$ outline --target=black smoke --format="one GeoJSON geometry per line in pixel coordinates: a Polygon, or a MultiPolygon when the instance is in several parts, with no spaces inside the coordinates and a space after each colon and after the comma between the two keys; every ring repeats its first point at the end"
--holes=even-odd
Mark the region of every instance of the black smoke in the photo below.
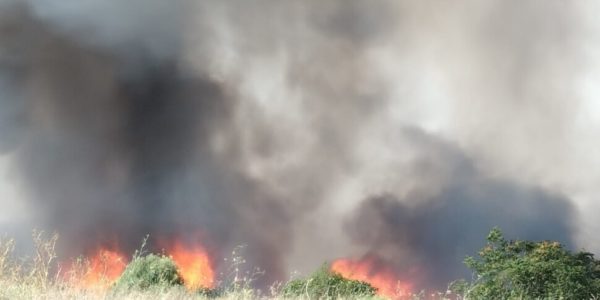
{"type": "MultiPolygon", "coordinates": [[[[0,150],[10,163],[10,173],[23,187],[23,197],[16,200],[28,207],[22,228],[37,227],[61,233],[60,253],[66,257],[80,254],[103,243],[118,242],[125,251],[133,251],[146,234],[159,238],[176,236],[205,243],[218,263],[236,246],[247,243],[245,254],[250,266],[266,269],[261,285],[287,279],[288,272],[298,269],[308,273],[326,260],[355,255],[377,256],[400,272],[422,272],[422,285],[439,285],[466,274],[461,259],[479,248],[491,226],[499,226],[513,238],[556,239],[574,246],[574,210],[565,169],[546,162],[555,157],[568,162],[570,125],[575,124],[570,102],[577,100],[570,81],[578,71],[579,22],[574,8],[559,1],[547,6],[517,1],[463,2],[456,5],[430,2],[363,0],[314,2],[259,0],[229,2],[174,0],[89,1],[7,0],[0,2],[0,150]]],[[[9,221],[2,229],[16,227],[9,221]]]]}
{"type": "Polygon", "coordinates": [[[570,200],[561,195],[549,193],[539,188],[505,180],[490,177],[480,172],[470,159],[462,154],[457,147],[414,129],[408,129],[406,135],[423,151],[412,167],[421,174],[444,172],[444,179],[438,182],[431,181],[431,186],[425,186],[425,190],[416,189],[399,196],[391,193],[371,196],[360,203],[346,223],[346,231],[355,242],[364,246],[365,255],[378,257],[395,266],[398,274],[410,274],[417,267],[415,284],[421,288],[434,287],[441,290],[447,287],[449,279],[470,278],[470,274],[462,262],[467,255],[475,256],[485,243],[485,238],[492,227],[499,227],[509,239],[558,240],[568,247],[574,247],[572,220],[574,213],[570,200]]]}
{"type": "Polygon", "coordinates": [[[219,83],[205,76],[186,72],[179,64],[176,53],[158,56],[143,45],[136,43],[125,45],[128,49],[97,46],[55,29],[50,24],[35,18],[26,5],[11,6],[11,16],[2,19],[4,49],[11,52],[3,56],[8,67],[1,68],[9,91],[19,96],[3,96],[2,140],[5,151],[15,151],[18,171],[30,187],[28,191],[36,212],[35,226],[58,231],[62,235],[61,254],[67,256],[85,252],[104,243],[117,244],[129,253],[138,246],[146,233],[161,238],[199,239],[214,252],[216,263],[240,242],[253,241],[248,246],[248,259],[268,272],[265,280],[271,281],[282,276],[281,252],[273,250],[286,247],[288,236],[285,223],[280,220],[286,215],[279,204],[249,179],[236,172],[234,162],[214,156],[212,149],[214,134],[231,122],[233,103],[219,83]],[[264,233],[262,228],[273,228],[272,221],[278,228],[264,233]],[[261,214],[270,215],[269,219],[255,217],[261,214]]]}

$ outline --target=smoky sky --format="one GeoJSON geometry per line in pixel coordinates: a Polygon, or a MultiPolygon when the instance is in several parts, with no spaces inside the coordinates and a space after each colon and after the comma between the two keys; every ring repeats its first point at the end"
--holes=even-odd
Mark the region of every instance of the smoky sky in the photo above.
{"type": "Polygon", "coordinates": [[[574,210],[568,199],[561,195],[551,194],[538,188],[522,185],[511,181],[489,178],[479,172],[470,159],[466,157],[453,145],[414,129],[406,129],[406,135],[420,147],[430,148],[434,143],[436,151],[422,151],[422,156],[414,162],[413,170],[420,173],[436,172],[443,168],[435,164],[444,164],[452,178],[444,179],[434,194],[416,188],[405,195],[399,196],[390,193],[370,196],[360,204],[346,222],[346,231],[353,240],[365,247],[365,255],[387,259],[387,263],[408,274],[414,266],[419,266],[415,273],[422,281],[413,284],[429,284],[441,289],[448,283],[448,278],[470,278],[470,274],[462,263],[467,254],[475,256],[484,243],[490,228],[500,227],[507,237],[515,239],[558,240],[571,249],[574,242],[572,237],[573,229],[572,221],[574,210]]]}
{"type": "Polygon", "coordinates": [[[319,2],[258,0],[246,1],[45,1],[6,0],[0,2],[0,170],[3,202],[10,209],[0,217],[0,225],[7,231],[26,232],[35,226],[61,233],[60,250],[64,256],[76,255],[105,243],[117,243],[127,251],[135,249],[145,234],[162,238],[177,237],[205,243],[219,265],[235,246],[244,245],[249,267],[265,269],[261,285],[286,279],[291,271],[310,272],[324,261],[342,257],[378,256],[402,273],[418,272],[420,286],[441,285],[466,273],[460,261],[483,244],[486,232],[499,225],[510,238],[555,239],[571,247],[599,247],[587,234],[600,225],[587,212],[593,211],[600,165],[594,154],[600,125],[593,105],[596,25],[586,14],[590,7],[559,1],[410,1],[360,0],[319,2]]]}
{"type": "Polygon", "coordinates": [[[145,234],[192,239],[202,236],[217,255],[223,253],[244,240],[231,238],[236,235],[257,243],[248,245],[250,260],[269,271],[268,280],[282,276],[278,263],[280,253],[270,250],[285,248],[287,237],[271,230],[267,236],[259,229],[275,222],[285,232],[285,224],[278,220],[286,215],[260,188],[228,166],[229,162],[215,157],[210,153],[210,140],[214,130],[229,121],[231,102],[220,84],[200,75],[187,73],[178,66],[175,56],[156,55],[146,44],[123,52],[119,46],[114,52],[86,41],[73,40],[70,33],[46,28],[47,23],[35,19],[26,7],[16,6],[13,13],[20,14],[13,20],[8,19],[7,27],[14,26],[16,33],[9,32],[4,40],[15,43],[15,70],[5,69],[11,89],[23,97],[5,97],[5,106],[15,109],[5,120],[4,132],[19,139],[18,144],[5,145],[20,148],[15,152],[19,175],[26,179],[38,218],[36,225],[58,231],[66,242],[60,248],[68,254],[87,251],[104,243],[116,243],[128,251],[133,250],[145,234]],[[266,219],[256,219],[254,209],[272,217],[266,219]],[[282,245],[271,246],[270,238],[280,240],[282,245]]]}

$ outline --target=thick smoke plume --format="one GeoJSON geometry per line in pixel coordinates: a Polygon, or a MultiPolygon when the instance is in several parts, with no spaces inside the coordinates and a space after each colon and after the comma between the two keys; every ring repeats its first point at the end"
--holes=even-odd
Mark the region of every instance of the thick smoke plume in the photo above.
{"type": "Polygon", "coordinates": [[[462,262],[466,253],[476,253],[481,247],[482,241],[476,237],[485,237],[489,229],[498,226],[509,236],[522,239],[537,239],[544,237],[560,240],[572,246],[572,225],[573,209],[566,198],[535,188],[504,180],[489,178],[479,172],[470,160],[454,147],[412,128],[405,134],[419,149],[419,157],[412,162],[411,170],[420,175],[433,176],[428,172],[438,172],[445,167],[451,178],[442,178],[434,193],[427,187],[413,190],[400,197],[393,194],[374,195],[364,200],[347,220],[346,230],[351,239],[364,247],[365,256],[374,256],[384,260],[387,265],[394,265],[401,273],[427,279],[427,283],[440,287],[448,283],[448,278],[470,278],[462,262]]]}
{"type": "Polygon", "coordinates": [[[464,274],[460,264],[463,256],[475,252],[492,226],[501,226],[509,236],[534,239],[556,239],[573,246],[599,249],[600,245],[586,239],[600,225],[586,212],[593,211],[600,169],[600,160],[595,155],[600,109],[593,104],[596,61],[592,53],[598,28],[587,14],[591,7],[560,1],[461,1],[457,2],[361,0],[316,2],[260,0],[246,1],[193,1],[179,0],[85,1],[7,0],[0,2],[0,166],[2,205],[10,208],[0,218],[4,231],[22,232],[34,227],[58,230],[63,237],[63,255],[76,255],[104,243],[116,243],[128,250],[135,248],[145,234],[201,240],[218,260],[242,243],[250,266],[264,268],[263,284],[285,279],[292,270],[308,272],[326,260],[350,256],[376,256],[403,274],[412,274],[421,286],[437,286],[464,274]]]}

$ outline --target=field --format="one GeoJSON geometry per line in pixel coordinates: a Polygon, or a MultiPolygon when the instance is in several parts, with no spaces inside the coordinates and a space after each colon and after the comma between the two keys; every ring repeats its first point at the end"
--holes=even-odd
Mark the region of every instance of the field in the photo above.
{"type": "Polygon", "coordinates": [[[147,239],[143,241],[140,248],[133,253],[130,261],[124,264],[119,256],[103,256],[102,261],[97,261],[93,258],[81,257],[72,261],[70,265],[60,263],[55,250],[59,235],[47,235],[42,232],[34,231],[33,235],[34,253],[27,257],[20,257],[15,252],[15,240],[8,238],[0,238],[0,299],[336,299],[391,299],[402,300],[429,299],[433,300],[460,299],[597,299],[600,294],[600,263],[590,252],[571,252],[557,242],[549,241],[506,240],[498,227],[489,232],[486,244],[479,252],[477,257],[466,257],[465,264],[473,271],[474,281],[457,280],[451,283],[445,292],[421,292],[416,294],[398,282],[396,291],[374,279],[382,276],[368,276],[359,278],[349,273],[336,271],[335,264],[325,264],[310,275],[274,284],[269,288],[261,290],[253,288],[253,282],[259,274],[242,273],[239,267],[246,261],[232,252],[230,273],[213,277],[211,266],[204,263],[203,256],[186,256],[187,265],[170,255],[149,253],[144,249],[147,239]],[[115,263],[122,263],[123,267],[115,269],[115,263]]]}
{"type": "MultiPolygon", "coordinates": [[[[15,252],[15,240],[10,238],[0,238],[0,299],[284,299],[342,298],[347,299],[381,299],[388,298],[375,295],[375,289],[363,282],[343,278],[338,275],[333,275],[326,269],[321,269],[306,280],[299,280],[273,284],[267,291],[253,290],[251,276],[240,274],[235,265],[243,260],[239,257],[232,257],[232,274],[228,274],[226,279],[213,289],[203,288],[192,288],[181,285],[165,284],[154,280],[151,286],[119,288],[120,281],[110,278],[110,262],[103,262],[100,273],[97,265],[85,258],[74,260],[70,266],[66,267],[59,262],[55,249],[59,240],[56,234],[50,235],[35,231],[33,235],[34,249],[33,256],[19,257],[15,252]]],[[[398,295],[395,299],[450,299],[441,294],[425,295],[398,295]]],[[[152,255],[141,256],[134,252],[131,265],[148,257],[159,257],[152,255]]],[[[142,271],[148,273],[147,269],[142,271]]]]}

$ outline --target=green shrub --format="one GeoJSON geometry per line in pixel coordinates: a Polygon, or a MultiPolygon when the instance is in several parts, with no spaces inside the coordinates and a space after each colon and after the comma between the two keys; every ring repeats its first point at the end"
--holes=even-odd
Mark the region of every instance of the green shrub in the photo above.
{"type": "Polygon", "coordinates": [[[375,296],[377,290],[367,283],[360,281],[347,279],[336,273],[331,272],[328,265],[326,264],[317,271],[307,278],[303,278],[292,280],[284,286],[281,293],[283,297],[308,297],[309,299],[340,298],[347,298],[368,297],[375,296]]]}
{"type": "Polygon", "coordinates": [[[465,262],[468,267],[473,270],[476,276],[475,281],[466,285],[458,284],[469,299],[590,299],[600,296],[600,262],[594,259],[593,254],[584,252],[571,253],[557,242],[545,241],[541,242],[521,241],[506,241],[500,230],[495,227],[487,237],[488,244],[479,252],[479,258],[468,257],[465,262]]]}
{"type": "Polygon", "coordinates": [[[151,254],[141,257],[135,257],[132,262],[129,263],[121,276],[114,285],[118,289],[148,289],[157,287],[162,288],[164,287],[179,286],[183,285],[183,280],[179,275],[175,264],[169,257],[151,254]]]}

